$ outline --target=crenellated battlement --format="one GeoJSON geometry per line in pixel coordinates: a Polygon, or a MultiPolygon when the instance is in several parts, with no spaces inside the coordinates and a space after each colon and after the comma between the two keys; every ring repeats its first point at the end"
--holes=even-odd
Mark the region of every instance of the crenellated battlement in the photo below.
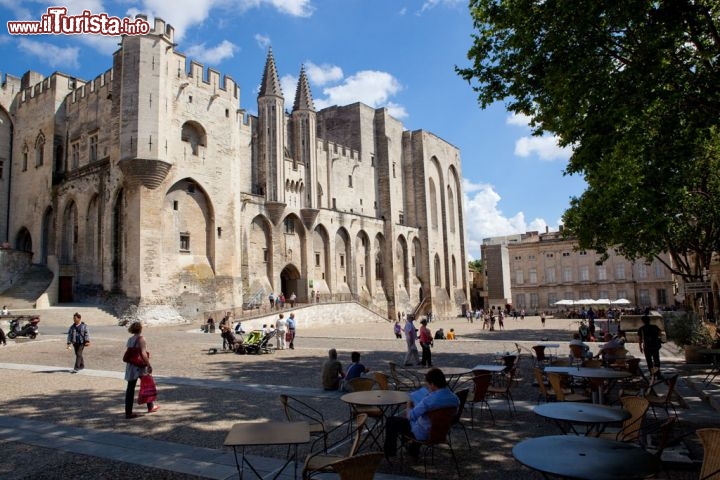
{"type": "Polygon", "coordinates": [[[21,78],[17,77],[10,74],[5,74],[4,77],[2,72],[0,72],[0,88],[2,91],[3,95],[7,95],[11,96],[15,94],[20,91],[21,87],[21,78]]]}
{"type": "MultiPolygon", "coordinates": [[[[162,36],[171,43],[174,43],[174,29],[171,25],[166,23],[162,18],[156,17],[154,20],[154,24],[151,28],[151,30],[148,35],[153,35],[162,36]]],[[[142,19],[147,21],[148,17],[144,14],[138,14],[134,17],[137,19],[142,19]]]]}
{"type": "Polygon", "coordinates": [[[178,59],[178,68],[177,75],[182,87],[186,83],[201,88],[205,89],[210,92],[212,96],[223,96],[228,99],[239,100],[240,89],[234,80],[229,75],[223,75],[221,81],[221,73],[210,67],[206,69],[204,65],[192,59],[188,60],[186,56],[182,53],[176,52],[175,54],[178,59]]]}
{"type": "Polygon", "coordinates": [[[69,95],[67,106],[68,111],[72,111],[79,107],[79,103],[83,101],[87,101],[94,97],[99,96],[100,100],[111,98],[112,84],[114,73],[113,69],[109,69],[91,81],[87,82],[78,83],[75,88],[69,95]]]}
{"type": "MultiPolygon", "coordinates": [[[[25,88],[22,88],[18,93],[18,108],[22,108],[23,105],[33,100],[39,101],[48,96],[55,102],[58,91],[62,95],[67,95],[77,88],[78,83],[84,84],[85,81],[56,72],[49,77],[43,79],[25,88]]],[[[28,79],[34,78],[29,74],[40,75],[33,72],[27,72],[21,81],[21,87],[25,84],[29,83],[28,79]]]]}
{"type": "Polygon", "coordinates": [[[343,145],[338,144],[334,142],[321,139],[318,139],[317,142],[319,148],[326,152],[330,152],[331,154],[336,155],[341,159],[356,160],[360,160],[360,155],[358,151],[350,148],[343,145]]]}

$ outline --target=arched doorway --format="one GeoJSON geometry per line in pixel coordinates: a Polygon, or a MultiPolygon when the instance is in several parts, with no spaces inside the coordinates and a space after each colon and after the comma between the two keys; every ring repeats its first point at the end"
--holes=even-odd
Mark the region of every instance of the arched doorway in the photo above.
{"type": "Polygon", "coordinates": [[[296,266],[292,264],[288,264],[282,271],[280,275],[281,281],[281,290],[287,300],[294,292],[299,299],[305,298],[305,289],[303,283],[300,278],[300,274],[296,266]]]}

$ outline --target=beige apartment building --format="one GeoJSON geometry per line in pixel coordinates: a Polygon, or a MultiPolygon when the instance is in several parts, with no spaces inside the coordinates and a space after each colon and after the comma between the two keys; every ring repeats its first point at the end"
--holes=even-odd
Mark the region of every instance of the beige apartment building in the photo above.
{"type": "Polygon", "coordinates": [[[33,263],[52,271],[56,284],[50,303],[120,295],[135,304],[170,306],[186,317],[267,300],[269,293],[295,295],[300,302],[312,299],[358,301],[392,319],[400,312],[431,311],[441,314],[457,314],[469,298],[460,153],[457,147],[424,130],[409,131],[384,108],[375,109],[360,103],[316,110],[307,77],[300,65],[298,86],[291,99],[282,91],[272,50],[264,67],[256,66],[260,83],[256,116],[241,107],[240,84],[189,59],[175,48],[173,28],[157,18],[148,36],[124,36],[107,69],[89,82],[58,71],[47,78],[29,71],[20,78],[7,75],[0,91],[0,240],[30,255],[33,263]]]}
{"type": "Polygon", "coordinates": [[[642,261],[632,262],[610,250],[608,259],[600,265],[600,256],[593,251],[579,250],[573,240],[563,238],[561,232],[549,232],[541,233],[534,231],[522,234],[484,239],[482,247],[482,257],[486,265],[488,305],[499,306],[509,303],[518,309],[523,308],[532,311],[538,309],[548,310],[558,308],[553,305],[559,300],[602,299],[627,299],[631,305],[642,307],[667,307],[675,304],[673,275],[662,262],[655,260],[649,264],[642,261]]]}

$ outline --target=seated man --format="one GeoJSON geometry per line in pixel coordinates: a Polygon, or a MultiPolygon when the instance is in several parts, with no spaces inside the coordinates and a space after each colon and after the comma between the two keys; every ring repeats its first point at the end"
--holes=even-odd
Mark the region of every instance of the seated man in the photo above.
{"type": "Polygon", "coordinates": [[[452,327],[448,333],[447,332],[446,339],[449,340],[455,340],[456,338],[455,333],[453,328],[452,327]]]}
{"type": "Polygon", "coordinates": [[[369,371],[360,361],[360,353],[356,351],[351,353],[351,360],[352,362],[347,371],[345,377],[343,384],[344,389],[348,382],[354,378],[358,378],[369,371]]]}
{"type": "Polygon", "coordinates": [[[447,338],[445,336],[444,330],[441,328],[439,328],[435,333],[434,338],[439,340],[447,338]]]}
{"type": "MultiPolygon", "coordinates": [[[[427,413],[441,408],[459,406],[459,399],[448,387],[444,373],[439,368],[431,368],[425,375],[427,387],[414,392],[410,395],[412,399],[407,402],[406,417],[394,416],[387,419],[384,449],[386,457],[395,456],[397,451],[397,440],[400,435],[411,435],[416,439],[421,441],[428,440],[431,424],[427,413]]],[[[417,451],[409,453],[417,455],[417,451]]]]}
{"type": "Polygon", "coordinates": [[[328,358],[324,363],[321,371],[322,385],[324,390],[338,390],[340,387],[340,382],[345,376],[341,364],[337,359],[337,352],[334,348],[329,350],[328,354],[328,358]]]}

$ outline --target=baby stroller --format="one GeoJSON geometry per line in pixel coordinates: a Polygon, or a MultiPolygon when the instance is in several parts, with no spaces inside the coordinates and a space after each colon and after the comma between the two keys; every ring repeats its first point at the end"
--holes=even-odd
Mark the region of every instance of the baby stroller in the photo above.
{"type": "MultiPolygon", "coordinates": [[[[270,341],[274,338],[277,333],[277,330],[274,330],[261,337],[256,343],[244,343],[245,352],[249,354],[274,353],[274,349],[270,341]]],[[[254,332],[251,332],[251,336],[254,332]]]]}
{"type": "MultiPolygon", "coordinates": [[[[221,337],[223,340],[223,350],[227,350],[233,352],[237,354],[242,354],[246,353],[245,351],[244,344],[242,340],[242,335],[238,341],[238,339],[229,327],[221,327],[221,337]]],[[[211,348],[209,352],[211,354],[217,353],[217,348],[211,348]]]]}

